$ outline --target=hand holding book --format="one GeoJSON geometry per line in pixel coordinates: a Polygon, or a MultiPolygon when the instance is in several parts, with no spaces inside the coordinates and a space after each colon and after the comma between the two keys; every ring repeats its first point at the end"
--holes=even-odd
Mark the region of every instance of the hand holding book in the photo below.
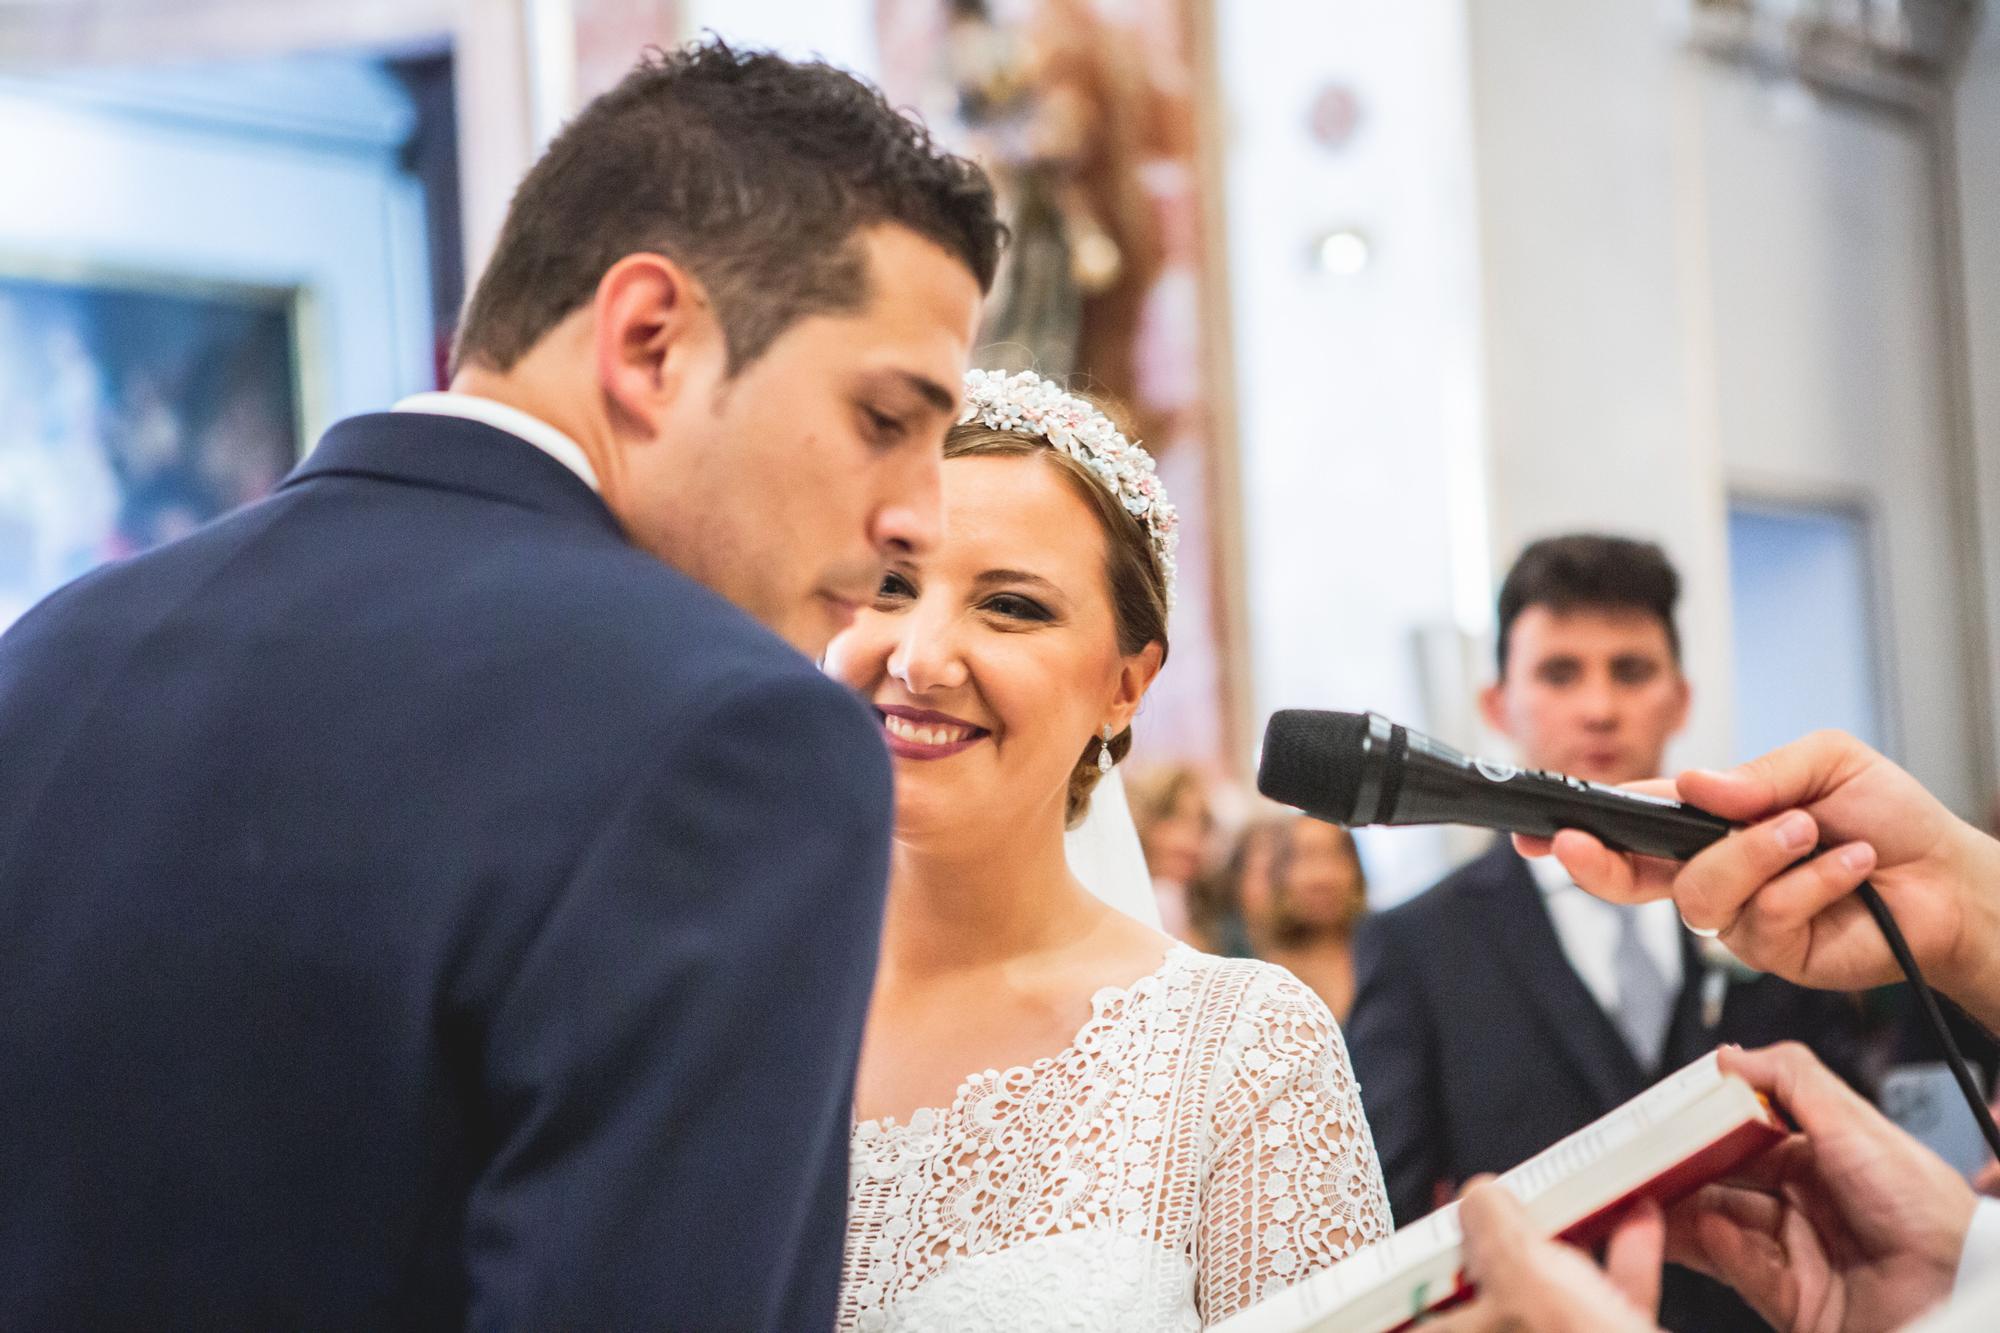
{"type": "Polygon", "coordinates": [[[1648,1198],[1632,1206],[1607,1237],[1602,1271],[1582,1251],[1560,1241],[1539,1239],[1519,1201],[1489,1179],[1472,1184],[1460,1202],[1465,1271],[1478,1293],[1473,1300],[1423,1325],[1425,1333],[1499,1333],[1503,1330],[1533,1328],[1550,1333],[1658,1333],[1652,1314],[1659,1302],[1666,1223],[1661,1209],[1648,1198]]]}
{"type": "Polygon", "coordinates": [[[1899,1328],[1951,1294],[1976,1199],[1959,1175],[1847,1087],[1802,1046],[1788,1044],[1756,1051],[1723,1050],[1721,1065],[1779,1104],[1800,1129],[1732,1179],[1700,1189],[1671,1212],[1667,1257],[1726,1282],[1779,1330],[1869,1331],[1899,1328]]]}
{"type": "Polygon", "coordinates": [[[1521,1205],[1490,1183],[1471,1190],[1460,1205],[1466,1275],[1479,1292],[1473,1301],[1424,1326],[1427,1333],[1480,1333],[1521,1326],[1552,1330],[1651,1330],[1663,1240],[1666,1256],[1730,1284],[1781,1333],[1862,1333],[1899,1328],[1951,1295],[1975,1199],[1958,1174],[1860,1098],[1799,1045],[1754,1051],[1723,1050],[1719,1065],[1785,1109],[1800,1129],[1726,1182],[1707,1185],[1668,1211],[1663,1232],[1656,1213],[1630,1212],[1608,1242],[1601,1274],[1581,1252],[1558,1241],[1539,1239],[1521,1205]]]}

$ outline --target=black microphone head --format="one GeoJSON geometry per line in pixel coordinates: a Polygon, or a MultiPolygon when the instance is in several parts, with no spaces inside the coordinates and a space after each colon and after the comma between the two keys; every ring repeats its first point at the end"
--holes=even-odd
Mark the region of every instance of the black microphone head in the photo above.
{"type": "Polygon", "coordinates": [[[1363,745],[1369,726],[1367,714],[1298,709],[1277,710],[1268,722],[1257,777],[1258,790],[1269,799],[1336,823],[1350,824],[1356,816],[1355,808],[1363,777],[1363,745]]]}

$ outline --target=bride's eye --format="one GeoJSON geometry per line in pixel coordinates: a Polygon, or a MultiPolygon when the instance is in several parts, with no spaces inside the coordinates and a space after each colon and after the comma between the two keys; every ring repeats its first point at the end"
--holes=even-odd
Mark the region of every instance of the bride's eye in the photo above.
{"type": "Polygon", "coordinates": [[[906,577],[894,571],[885,574],[877,590],[876,601],[880,603],[906,599],[914,595],[914,589],[906,577]]]}
{"type": "Polygon", "coordinates": [[[1048,622],[1055,618],[1045,606],[1023,595],[1010,593],[1002,593],[988,599],[985,608],[1006,618],[1034,622],[1048,622]]]}

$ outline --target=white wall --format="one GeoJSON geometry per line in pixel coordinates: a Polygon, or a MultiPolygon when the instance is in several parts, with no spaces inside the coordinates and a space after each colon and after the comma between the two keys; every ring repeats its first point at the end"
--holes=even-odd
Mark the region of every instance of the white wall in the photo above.
{"type": "Polygon", "coordinates": [[[1528,540],[1566,530],[1610,531],[1661,541],[1684,577],[1681,629],[1695,701],[1688,734],[1672,753],[1676,763],[1715,762],[1728,756],[1730,730],[1725,515],[1697,326],[1704,262],[1683,215],[1699,198],[1700,182],[1688,159],[1678,103],[1685,74],[1677,33],[1651,0],[1534,0],[1532,20],[1517,6],[1470,5],[1485,301],[1494,560],[1501,571],[1528,540]]]}
{"type": "Polygon", "coordinates": [[[305,288],[304,328],[309,383],[305,425],[309,439],[338,417],[380,408],[432,380],[431,326],[420,193],[395,171],[392,149],[381,141],[396,127],[358,107],[367,85],[340,81],[334,102],[312,104],[297,95],[302,84],[266,86],[254,79],[224,97],[222,73],[126,83],[121,93],[97,78],[46,86],[21,80],[0,84],[0,261],[37,270],[106,266],[177,277],[305,288]],[[260,109],[275,112],[288,114],[283,133],[250,128],[260,109]]]}
{"type": "Polygon", "coordinates": [[[1978,468],[1977,483],[1983,517],[1981,527],[1986,615],[1989,706],[1993,716],[2000,717],[2000,14],[1989,8],[1957,91],[1955,114],[1956,169],[1960,207],[1959,224],[1971,422],[1978,468]]]}
{"type": "MultiPolygon", "coordinates": [[[[1877,514],[1890,735],[1901,757],[1963,812],[1982,810],[1987,734],[1967,632],[1984,614],[1962,577],[1969,538],[1959,517],[1948,252],[1932,133],[1920,120],[1815,97],[1690,48],[1681,17],[1650,0],[1535,0],[1528,8],[1469,5],[1480,199],[1495,562],[1506,560],[1526,539],[1562,528],[1607,528],[1662,540],[1686,581],[1682,626],[1697,705],[1674,764],[1740,759],[1733,705],[1726,515],[1730,488],[1858,502],[1877,514]]],[[[1991,133],[1961,136],[1975,173],[1992,173],[1991,133]]]]}
{"type": "Polygon", "coordinates": [[[1738,490],[1858,503],[1872,528],[1874,626],[1882,669],[1885,744],[1954,808],[1972,814],[1985,806],[1979,693],[1964,630],[1977,626],[1980,608],[1966,581],[1974,539],[1959,523],[1955,423],[1946,241],[1934,127],[1909,114],[1778,88],[1741,69],[1709,63],[1700,70],[1697,89],[1717,436],[1728,482],[1738,490]]]}
{"type": "MultiPolygon", "coordinates": [[[[1393,7],[1353,0],[1307,5],[1233,2],[1216,6],[1224,106],[1229,278],[1232,294],[1254,707],[1259,719],[1280,706],[1375,710],[1466,744],[1472,679],[1457,661],[1462,632],[1482,624],[1491,592],[1485,550],[1477,280],[1463,6],[1450,0],[1413,0],[1393,7]],[[1362,121],[1350,145],[1336,152],[1317,145],[1308,132],[1309,110],[1327,84],[1347,84],[1359,97],[1362,121]],[[1314,268],[1312,242],[1331,228],[1354,228],[1372,240],[1372,263],[1347,278],[1314,268]],[[1419,670],[1421,635],[1441,645],[1429,676],[1419,670]]],[[[1364,836],[1379,901],[1389,902],[1425,885],[1445,864],[1445,845],[1435,834],[1400,831],[1364,836]]]]}

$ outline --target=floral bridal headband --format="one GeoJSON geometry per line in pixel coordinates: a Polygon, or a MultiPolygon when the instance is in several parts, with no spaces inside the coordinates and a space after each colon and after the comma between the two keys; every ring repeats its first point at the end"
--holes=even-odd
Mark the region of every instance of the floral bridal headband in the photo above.
{"type": "Polygon", "coordinates": [[[1086,467],[1145,529],[1163,575],[1168,606],[1174,603],[1178,515],[1157,475],[1154,460],[1142,447],[1126,438],[1099,409],[1039,375],[1026,371],[1008,375],[998,371],[974,370],[967,374],[965,405],[959,419],[961,424],[977,422],[993,430],[1010,431],[1039,437],[1086,467]]]}

